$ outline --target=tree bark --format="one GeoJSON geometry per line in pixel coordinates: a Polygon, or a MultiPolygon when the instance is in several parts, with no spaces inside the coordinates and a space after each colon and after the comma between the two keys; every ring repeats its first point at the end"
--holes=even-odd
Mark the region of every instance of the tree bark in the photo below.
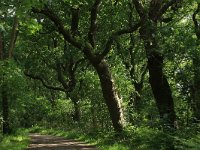
{"type": "MultiPolygon", "coordinates": [[[[4,73],[1,77],[3,81],[3,85],[1,87],[2,103],[3,122],[3,134],[9,134],[11,131],[9,123],[9,107],[8,94],[6,88],[6,84],[8,84],[4,79],[5,74],[4,73]]],[[[17,33],[18,21],[16,16],[15,16],[13,21],[13,25],[10,38],[8,50],[8,56],[5,55],[4,51],[4,47],[3,43],[6,41],[3,41],[2,34],[0,34],[0,60],[3,61],[4,61],[4,59],[10,58],[12,57],[12,53],[15,46],[15,44],[17,37],[17,33]]]]}
{"type": "Polygon", "coordinates": [[[94,66],[98,74],[100,81],[102,90],[106,105],[107,105],[110,115],[114,129],[117,132],[121,132],[123,129],[124,120],[123,116],[123,112],[121,106],[119,97],[114,84],[114,81],[111,75],[108,65],[105,60],[102,60],[99,64],[95,64],[94,66]]]}
{"type": "MultiPolygon", "coordinates": [[[[200,122],[200,71],[199,69],[200,59],[199,55],[198,50],[194,52],[192,62],[193,60],[193,67],[194,75],[193,79],[192,96],[193,98],[192,103],[192,107],[194,115],[194,121],[196,122],[200,122]]],[[[194,25],[195,33],[197,37],[196,44],[197,49],[199,48],[200,44],[199,45],[200,37],[200,27],[199,22],[197,18],[198,15],[200,11],[200,4],[198,1],[197,5],[198,3],[196,10],[194,12],[192,17],[194,25]]]]}
{"type": "Polygon", "coordinates": [[[194,73],[193,82],[193,98],[192,107],[194,112],[194,116],[195,122],[200,122],[200,108],[199,110],[200,106],[200,74],[199,76],[200,72],[199,68],[200,60],[199,55],[195,55],[197,56],[192,56],[194,57],[193,60],[194,73]]]}
{"type": "Polygon", "coordinates": [[[16,15],[14,18],[13,25],[11,33],[9,46],[8,53],[8,57],[11,58],[12,56],[13,50],[15,46],[15,44],[17,37],[18,26],[19,22],[18,24],[18,19],[16,15]]]}
{"type": "Polygon", "coordinates": [[[147,63],[147,67],[149,71],[149,82],[151,86],[156,103],[160,116],[162,119],[164,127],[166,125],[172,127],[176,127],[176,118],[173,99],[171,89],[168,82],[166,77],[163,72],[163,56],[159,51],[159,47],[158,42],[156,38],[157,30],[157,21],[153,20],[153,19],[146,16],[146,17],[141,18],[143,19],[143,23],[139,31],[140,35],[143,40],[148,62],[147,63]]]}
{"type": "Polygon", "coordinates": [[[140,111],[142,102],[141,93],[142,93],[143,83],[135,83],[134,85],[135,91],[132,92],[130,96],[130,99],[129,106],[138,112],[140,111]]]}
{"type": "MultiPolygon", "coordinates": [[[[6,75],[2,74],[1,77],[0,77],[3,82],[1,88],[0,87],[1,91],[2,107],[3,123],[3,134],[6,134],[10,133],[9,118],[9,112],[8,97],[5,84],[4,81],[4,76],[6,75]]],[[[3,45],[3,39],[1,33],[0,36],[0,61],[3,61],[4,60],[3,51],[4,46],[3,45]]]]}
{"type": "Polygon", "coordinates": [[[173,99],[171,90],[168,82],[163,72],[163,57],[159,51],[159,46],[156,37],[157,28],[157,24],[161,19],[163,15],[170,7],[178,3],[178,1],[171,0],[171,1],[162,3],[158,0],[152,1],[150,3],[148,11],[150,13],[146,14],[146,9],[141,3],[139,0],[132,0],[133,3],[142,21],[141,27],[139,32],[142,39],[143,39],[146,52],[148,61],[149,78],[149,82],[151,86],[156,103],[160,116],[163,120],[168,126],[173,127],[177,126],[176,123],[176,115],[175,115],[173,99]]]}
{"type": "Polygon", "coordinates": [[[3,86],[2,89],[1,93],[2,95],[2,106],[3,120],[3,134],[9,134],[10,132],[9,117],[9,110],[8,97],[7,92],[5,88],[5,86],[3,86]]]}
{"type": "Polygon", "coordinates": [[[160,116],[163,120],[165,125],[169,126],[174,128],[176,124],[176,117],[174,109],[174,105],[173,101],[172,94],[170,87],[165,75],[163,73],[163,57],[158,53],[154,51],[152,53],[151,51],[151,56],[148,57],[148,62],[149,76],[149,80],[156,102],[160,116]]]}

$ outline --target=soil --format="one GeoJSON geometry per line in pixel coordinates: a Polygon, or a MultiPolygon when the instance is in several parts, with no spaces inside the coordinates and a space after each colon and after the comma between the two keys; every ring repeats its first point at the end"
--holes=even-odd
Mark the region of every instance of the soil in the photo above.
{"type": "Polygon", "coordinates": [[[99,150],[93,146],[90,145],[84,142],[83,142],[76,140],[72,140],[61,137],[54,136],[48,135],[41,135],[37,133],[34,133],[29,135],[31,139],[31,143],[27,149],[28,150],[99,150]]]}

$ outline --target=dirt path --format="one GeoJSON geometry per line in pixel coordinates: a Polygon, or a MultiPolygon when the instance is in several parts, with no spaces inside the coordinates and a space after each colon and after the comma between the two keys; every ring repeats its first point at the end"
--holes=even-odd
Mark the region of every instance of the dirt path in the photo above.
{"type": "Polygon", "coordinates": [[[46,135],[41,135],[36,133],[28,135],[31,137],[31,143],[27,149],[28,150],[99,150],[93,146],[91,146],[83,142],[75,140],[69,140],[61,137],[46,135]]]}

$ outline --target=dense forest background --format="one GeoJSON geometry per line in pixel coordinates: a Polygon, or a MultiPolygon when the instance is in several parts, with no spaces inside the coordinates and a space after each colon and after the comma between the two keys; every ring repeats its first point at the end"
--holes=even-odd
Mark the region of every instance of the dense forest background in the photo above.
{"type": "Polygon", "coordinates": [[[91,136],[98,135],[105,137],[114,143],[115,140],[133,149],[200,149],[199,139],[200,123],[200,8],[200,0],[52,0],[1,0],[0,5],[0,115],[1,139],[19,128],[30,128],[34,126],[39,126],[47,128],[57,128],[67,130],[76,129],[91,136]]]}

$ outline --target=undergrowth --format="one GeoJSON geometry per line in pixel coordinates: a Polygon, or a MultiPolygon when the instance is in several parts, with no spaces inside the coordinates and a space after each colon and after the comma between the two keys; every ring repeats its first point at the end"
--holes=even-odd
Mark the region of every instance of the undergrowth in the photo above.
{"type": "Polygon", "coordinates": [[[127,128],[120,136],[115,134],[114,132],[87,132],[80,129],[47,129],[40,127],[35,127],[30,130],[30,132],[38,132],[42,134],[48,134],[52,135],[65,137],[69,139],[76,139],[81,140],[96,146],[97,147],[101,150],[171,150],[175,149],[180,150],[199,150],[200,148],[200,135],[197,129],[190,128],[186,129],[182,129],[172,132],[164,132],[160,130],[155,128],[141,127],[137,128],[131,127],[127,128]]]}
{"type": "Polygon", "coordinates": [[[4,135],[6,136],[2,137],[1,143],[0,141],[0,150],[25,150],[23,149],[27,148],[28,144],[29,144],[28,131],[27,129],[20,129],[10,135],[4,135]]]}

